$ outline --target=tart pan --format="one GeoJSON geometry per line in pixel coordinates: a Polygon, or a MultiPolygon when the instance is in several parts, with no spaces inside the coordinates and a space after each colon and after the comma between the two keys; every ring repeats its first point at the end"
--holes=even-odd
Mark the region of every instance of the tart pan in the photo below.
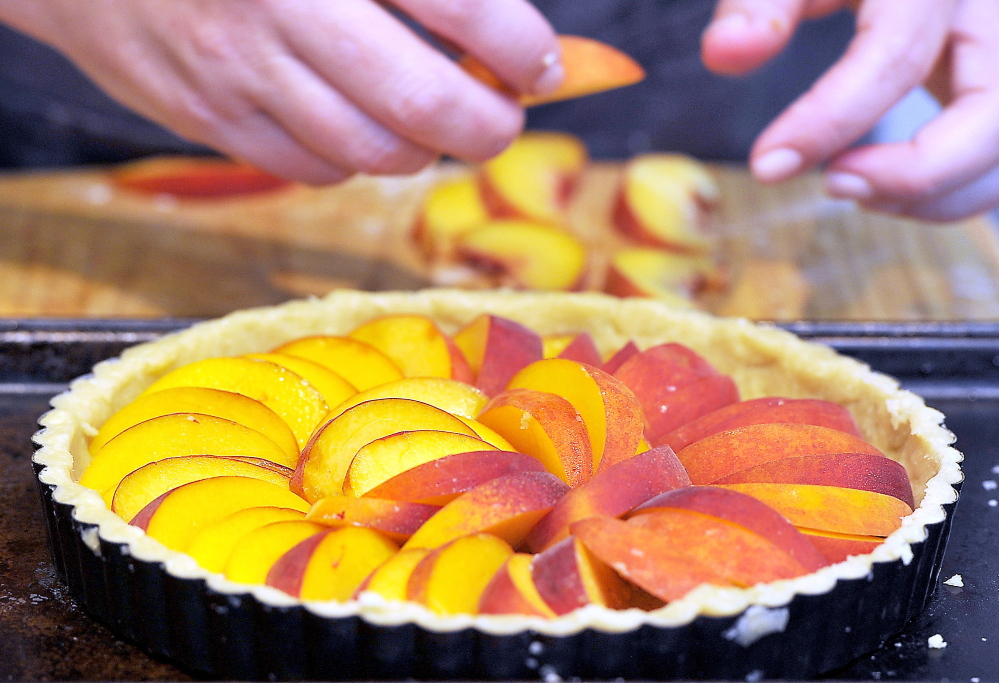
{"type": "Polygon", "coordinates": [[[954,437],[942,426],[942,415],[867,366],[777,329],[685,311],[644,300],[620,300],[598,295],[479,293],[434,290],[416,293],[337,292],[325,298],[239,312],[126,350],[120,358],[102,362],[53,401],[53,409],[42,417],[35,460],[57,569],[83,607],[114,632],[198,675],[232,679],[556,679],[811,678],[877,648],[922,609],[937,579],[961,480],[960,454],[949,446],[954,437]],[[416,605],[384,602],[371,595],[350,603],[304,603],[268,587],[240,585],[202,569],[184,554],[170,551],[109,511],[96,493],[74,483],[87,461],[86,440],[104,420],[170,368],[206,357],[263,350],[305,334],[342,334],[373,316],[399,312],[428,314],[451,332],[483,311],[513,318],[545,334],[588,330],[605,352],[632,338],[642,347],[666,341],[686,343],[735,379],[744,398],[770,394],[820,397],[848,406],[869,440],[907,468],[918,507],[876,551],[798,578],[739,590],[705,586],[655,612],[613,611],[591,606],[551,621],[517,616],[437,616],[416,605]]]}

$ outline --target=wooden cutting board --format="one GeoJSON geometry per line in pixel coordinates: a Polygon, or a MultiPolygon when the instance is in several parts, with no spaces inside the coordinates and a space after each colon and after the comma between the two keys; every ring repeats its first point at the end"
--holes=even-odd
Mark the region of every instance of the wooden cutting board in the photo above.
{"type": "MultiPolygon", "coordinates": [[[[444,164],[412,177],[391,179],[357,178],[339,187],[318,189],[296,185],[267,194],[228,200],[181,200],[135,194],[115,187],[105,169],[0,175],[0,317],[59,316],[84,317],[216,316],[238,308],[276,303],[294,297],[323,294],[335,288],[412,289],[431,285],[447,275],[430,270],[409,236],[423,195],[436,179],[461,170],[444,164]]],[[[730,274],[730,289],[703,304],[714,311],[762,319],[865,320],[999,320],[999,244],[990,221],[981,217],[944,227],[862,213],[851,204],[824,198],[816,175],[774,187],[758,186],[742,167],[715,166],[723,196],[714,227],[722,237],[718,257],[730,274]]],[[[624,243],[610,228],[607,220],[620,165],[596,162],[588,168],[570,212],[572,229],[590,246],[592,265],[588,288],[600,289],[608,255],[624,243]]]]}

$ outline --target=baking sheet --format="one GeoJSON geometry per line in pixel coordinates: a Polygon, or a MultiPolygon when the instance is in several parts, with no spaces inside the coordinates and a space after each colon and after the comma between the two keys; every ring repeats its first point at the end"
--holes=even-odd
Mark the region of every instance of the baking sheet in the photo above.
{"type": "MultiPolygon", "coordinates": [[[[999,390],[999,326],[987,324],[902,326],[885,324],[857,325],[803,323],[791,326],[798,334],[828,343],[881,369],[891,368],[905,385],[917,389],[947,416],[947,425],[958,435],[957,447],[965,453],[967,478],[953,522],[950,546],[940,580],[961,575],[964,586],[939,585],[926,610],[902,632],[876,652],[829,676],[833,679],[862,680],[990,680],[999,669],[999,580],[999,556],[991,550],[999,539],[999,428],[999,390]],[[928,647],[928,639],[938,633],[947,644],[942,650],[928,647]]],[[[0,620],[0,680],[190,680],[186,673],[143,654],[85,616],[56,577],[47,545],[30,459],[30,436],[51,395],[98,360],[119,353],[122,348],[183,326],[186,321],[32,321],[0,322],[0,620]]]]}

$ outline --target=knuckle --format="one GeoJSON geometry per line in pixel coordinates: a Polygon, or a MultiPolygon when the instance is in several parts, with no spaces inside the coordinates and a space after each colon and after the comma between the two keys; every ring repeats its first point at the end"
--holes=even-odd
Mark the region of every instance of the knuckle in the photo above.
{"type": "Polygon", "coordinates": [[[415,172],[430,163],[434,157],[429,151],[423,151],[401,142],[396,144],[376,143],[355,151],[348,161],[352,167],[361,172],[373,175],[389,175],[415,172]]]}
{"type": "Polygon", "coordinates": [[[455,95],[449,90],[441,79],[411,78],[403,91],[394,98],[393,117],[405,131],[411,131],[417,135],[432,133],[441,129],[453,113],[457,104],[455,95]]]}

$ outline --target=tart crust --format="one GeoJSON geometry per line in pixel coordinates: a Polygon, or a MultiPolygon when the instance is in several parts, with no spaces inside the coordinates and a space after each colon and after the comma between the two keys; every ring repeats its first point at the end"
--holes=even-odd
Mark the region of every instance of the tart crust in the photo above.
{"type": "MultiPolygon", "coordinates": [[[[821,345],[805,342],[785,331],[739,319],[722,319],[641,299],[622,300],[595,294],[557,294],[428,290],[416,293],[366,293],[342,290],[326,297],[237,312],[126,350],[120,358],[98,363],[92,374],[75,380],[68,391],[52,399],[53,409],[41,418],[35,457],[41,482],[52,487],[52,501],[74,507],[73,519],[97,533],[84,533],[83,543],[99,554],[101,541],[125,545],[133,559],[162,564],[166,572],[180,579],[203,579],[214,592],[231,595],[251,594],[262,604],[278,607],[304,604],[273,588],[234,583],[197,565],[188,555],[169,550],[108,510],[97,493],[75,483],[89,459],[86,442],[103,422],[166,371],[203,358],[262,351],[297,337],[315,334],[345,334],[359,324],[380,315],[404,312],[430,315],[449,333],[485,311],[512,318],[544,334],[589,331],[604,353],[632,339],[641,347],[676,340],[694,349],[735,380],[743,398],[771,395],[823,398],[848,407],[869,441],[905,466],[918,504],[912,515],[869,555],[857,556],[804,576],[743,589],[701,586],[684,597],[650,613],[634,609],[617,611],[591,606],[552,620],[518,616],[470,615],[440,616],[412,603],[388,603],[371,594],[348,603],[306,603],[304,608],[321,617],[358,616],[376,627],[412,623],[431,631],[450,632],[471,627],[489,635],[507,635],[526,631],[560,637],[588,629],[619,634],[644,626],[680,627],[700,616],[765,615],[801,596],[829,593],[840,580],[871,578],[876,563],[911,562],[912,545],[927,538],[927,525],[943,523],[959,492],[961,454],[950,447],[954,437],[943,425],[943,416],[888,377],[821,345]]],[[[744,620],[749,635],[735,634],[752,642],[754,627],[767,634],[783,627],[764,618],[744,620]]]]}

